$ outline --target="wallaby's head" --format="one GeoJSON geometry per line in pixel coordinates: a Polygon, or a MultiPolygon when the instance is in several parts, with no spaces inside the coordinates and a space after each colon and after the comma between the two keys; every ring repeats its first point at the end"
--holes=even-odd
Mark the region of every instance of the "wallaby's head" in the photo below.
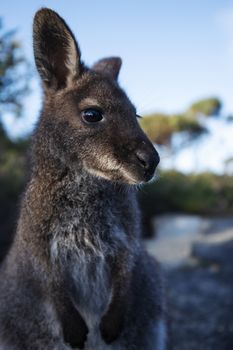
{"type": "Polygon", "coordinates": [[[90,69],[84,66],[82,62],[79,48],[74,36],[62,18],[52,10],[42,9],[35,14],[33,35],[34,43],[34,52],[36,65],[43,83],[45,100],[40,126],[43,131],[44,143],[43,148],[53,157],[59,159],[72,169],[77,169],[81,167],[88,172],[97,176],[116,182],[133,184],[150,180],[153,176],[159,160],[158,154],[151,143],[141,129],[137,120],[136,110],[122,89],[118,85],[117,81],[122,59],[113,57],[100,60],[90,69]]]}

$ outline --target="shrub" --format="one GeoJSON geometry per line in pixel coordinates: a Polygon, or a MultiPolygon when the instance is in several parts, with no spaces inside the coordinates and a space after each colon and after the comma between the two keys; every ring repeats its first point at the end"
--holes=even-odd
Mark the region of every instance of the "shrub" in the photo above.
{"type": "Polygon", "coordinates": [[[145,185],[139,193],[139,200],[143,211],[148,218],[160,213],[171,212],[181,212],[193,214],[210,215],[231,215],[233,212],[233,177],[224,175],[220,176],[211,173],[207,173],[186,175],[176,171],[164,171],[166,172],[161,172],[159,180],[145,185]]]}

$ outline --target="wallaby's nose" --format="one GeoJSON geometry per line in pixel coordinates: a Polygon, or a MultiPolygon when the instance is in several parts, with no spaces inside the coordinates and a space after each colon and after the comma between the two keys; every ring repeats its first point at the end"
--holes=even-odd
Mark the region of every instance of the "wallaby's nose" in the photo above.
{"type": "Polygon", "coordinates": [[[153,176],[156,168],[159,163],[160,160],[158,152],[156,151],[154,147],[153,147],[149,149],[151,150],[141,149],[139,149],[135,152],[137,160],[141,167],[144,171],[144,175],[145,181],[149,181],[153,176]]]}

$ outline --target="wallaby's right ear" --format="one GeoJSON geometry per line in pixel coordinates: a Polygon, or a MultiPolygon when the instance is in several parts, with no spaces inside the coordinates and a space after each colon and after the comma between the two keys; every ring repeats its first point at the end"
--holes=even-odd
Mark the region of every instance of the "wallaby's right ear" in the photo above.
{"type": "Polygon", "coordinates": [[[75,78],[76,79],[82,73],[83,69],[80,59],[80,51],[73,35],[71,31],[62,18],[55,12],[49,9],[43,8],[36,13],[33,26],[33,46],[36,65],[42,80],[47,88],[50,88],[54,90],[58,90],[69,86],[75,78]]]}

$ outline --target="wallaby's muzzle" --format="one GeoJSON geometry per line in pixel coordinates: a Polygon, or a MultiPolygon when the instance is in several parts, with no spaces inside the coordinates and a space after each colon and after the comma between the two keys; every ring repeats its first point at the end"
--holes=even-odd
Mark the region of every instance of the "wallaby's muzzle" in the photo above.
{"type": "Polygon", "coordinates": [[[140,167],[140,171],[138,171],[142,173],[142,180],[146,182],[152,179],[154,175],[156,168],[159,163],[160,159],[158,153],[153,146],[148,147],[144,141],[143,143],[143,147],[140,148],[136,150],[135,154],[138,165],[140,167]]]}
{"type": "Polygon", "coordinates": [[[136,184],[150,181],[154,176],[157,165],[158,166],[160,159],[159,155],[155,148],[151,142],[137,124],[136,127],[128,128],[128,135],[123,135],[125,140],[126,139],[129,141],[125,144],[122,142],[121,146],[115,144],[115,148],[114,153],[118,155],[118,159],[120,160],[122,165],[119,170],[122,176],[119,180],[130,184],[136,184]]]}

